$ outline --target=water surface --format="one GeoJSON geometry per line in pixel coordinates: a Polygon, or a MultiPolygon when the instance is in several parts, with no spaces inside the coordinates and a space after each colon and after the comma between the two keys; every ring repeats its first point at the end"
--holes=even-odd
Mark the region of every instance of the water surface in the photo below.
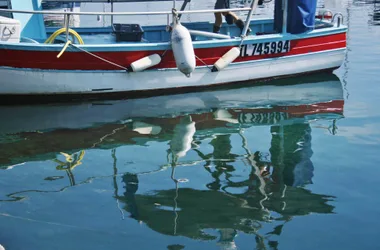
{"type": "Polygon", "coordinates": [[[349,26],[347,55],[343,66],[331,75],[323,74],[270,82],[270,86],[257,85],[203,92],[129,100],[60,105],[0,107],[0,242],[7,250],[26,249],[294,249],[378,249],[379,188],[378,184],[380,141],[379,83],[380,29],[376,22],[377,4],[360,1],[326,1],[322,3],[332,10],[342,12],[349,26]]]}

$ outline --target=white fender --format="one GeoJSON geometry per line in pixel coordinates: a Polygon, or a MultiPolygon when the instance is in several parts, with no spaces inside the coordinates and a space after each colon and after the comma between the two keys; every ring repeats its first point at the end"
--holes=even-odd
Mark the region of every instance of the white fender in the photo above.
{"type": "Polygon", "coordinates": [[[178,69],[184,74],[188,77],[190,77],[195,68],[196,64],[195,55],[193,46],[190,33],[187,28],[183,26],[178,22],[174,24],[171,36],[171,43],[175,61],[178,69]]]}
{"type": "Polygon", "coordinates": [[[220,58],[214,65],[212,69],[212,72],[220,71],[226,67],[237,58],[240,54],[240,50],[238,47],[234,47],[231,49],[220,58]]]}
{"type": "Polygon", "coordinates": [[[133,62],[130,66],[133,72],[137,72],[142,71],[148,68],[156,65],[160,63],[161,62],[161,58],[160,55],[156,54],[153,54],[146,57],[145,57],[133,62]]]}
{"type": "Polygon", "coordinates": [[[192,121],[191,116],[187,116],[182,118],[181,117],[180,123],[175,126],[174,131],[173,137],[170,143],[170,147],[171,151],[177,158],[185,156],[187,152],[191,149],[191,144],[193,140],[193,137],[196,131],[195,124],[196,123],[192,121]]]}

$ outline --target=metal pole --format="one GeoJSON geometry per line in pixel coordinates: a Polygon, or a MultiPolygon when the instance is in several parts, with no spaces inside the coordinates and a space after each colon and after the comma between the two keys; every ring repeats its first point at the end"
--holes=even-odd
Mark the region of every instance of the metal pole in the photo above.
{"type": "MultiPolygon", "coordinates": [[[[191,0],[184,0],[184,1],[181,7],[180,11],[186,10],[185,9],[187,5],[187,3],[191,2],[191,0]]],[[[180,19],[182,15],[183,14],[179,14],[178,17],[180,19]]]]}
{"type": "MultiPolygon", "coordinates": [[[[114,5],[113,0],[111,0],[111,12],[114,12],[114,5]]],[[[113,26],[114,21],[114,17],[112,14],[111,16],[111,26],[113,26]]]]}
{"type": "Polygon", "coordinates": [[[70,14],[66,14],[64,17],[64,23],[66,38],[66,42],[70,41],[69,40],[69,28],[70,14]]]}
{"type": "Polygon", "coordinates": [[[242,32],[242,37],[245,37],[249,26],[250,24],[250,23],[253,13],[257,7],[258,3],[259,0],[253,0],[251,3],[250,9],[246,19],[245,25],[242,32]]]}
{"type": "Polygon", "coordinates": [[[283,18],[282,32],[283,34],[287,33],[287,20],[288,4],[288,0],[283,0],[282,2],[283,18]]]}

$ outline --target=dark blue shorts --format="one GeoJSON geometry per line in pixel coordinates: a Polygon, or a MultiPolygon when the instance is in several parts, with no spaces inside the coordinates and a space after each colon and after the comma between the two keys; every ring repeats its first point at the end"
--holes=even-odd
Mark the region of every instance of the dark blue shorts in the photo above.
{"type": "Polygon", "coordinates": [[[230,8],[230,1],[228,0],[217,0],[215,4],[215,7],[213,8],[218,9],[226,9],[230,8]]]}

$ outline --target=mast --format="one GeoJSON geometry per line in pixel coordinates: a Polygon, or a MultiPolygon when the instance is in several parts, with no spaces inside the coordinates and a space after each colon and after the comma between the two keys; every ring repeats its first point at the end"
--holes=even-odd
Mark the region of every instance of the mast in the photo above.
{"type": "Polygon", "coordinates": [[[253,13],[257,7],[259,0],[252,0],[249,12],[247,16],[247,17],[242,33],[242,37],[245,37],[249,26],[252,18],[253,13]]]}
{"type": "MultiPolygon", "coordinates": [[[[111,8],[111,12],[114,12],[114,0],[110,0],[111,8]]],[[[114,21],[114,17],[112,14],[111,19],[111,26],[113,26],[114,21]]]]}
{"type": "Polygon", "coordinates": [[[287,24],[288,4],[288,0],[282,0],[282,11],[283,15],[282,22],[282,33],[285,34],[287,33],[287,24]]]}

